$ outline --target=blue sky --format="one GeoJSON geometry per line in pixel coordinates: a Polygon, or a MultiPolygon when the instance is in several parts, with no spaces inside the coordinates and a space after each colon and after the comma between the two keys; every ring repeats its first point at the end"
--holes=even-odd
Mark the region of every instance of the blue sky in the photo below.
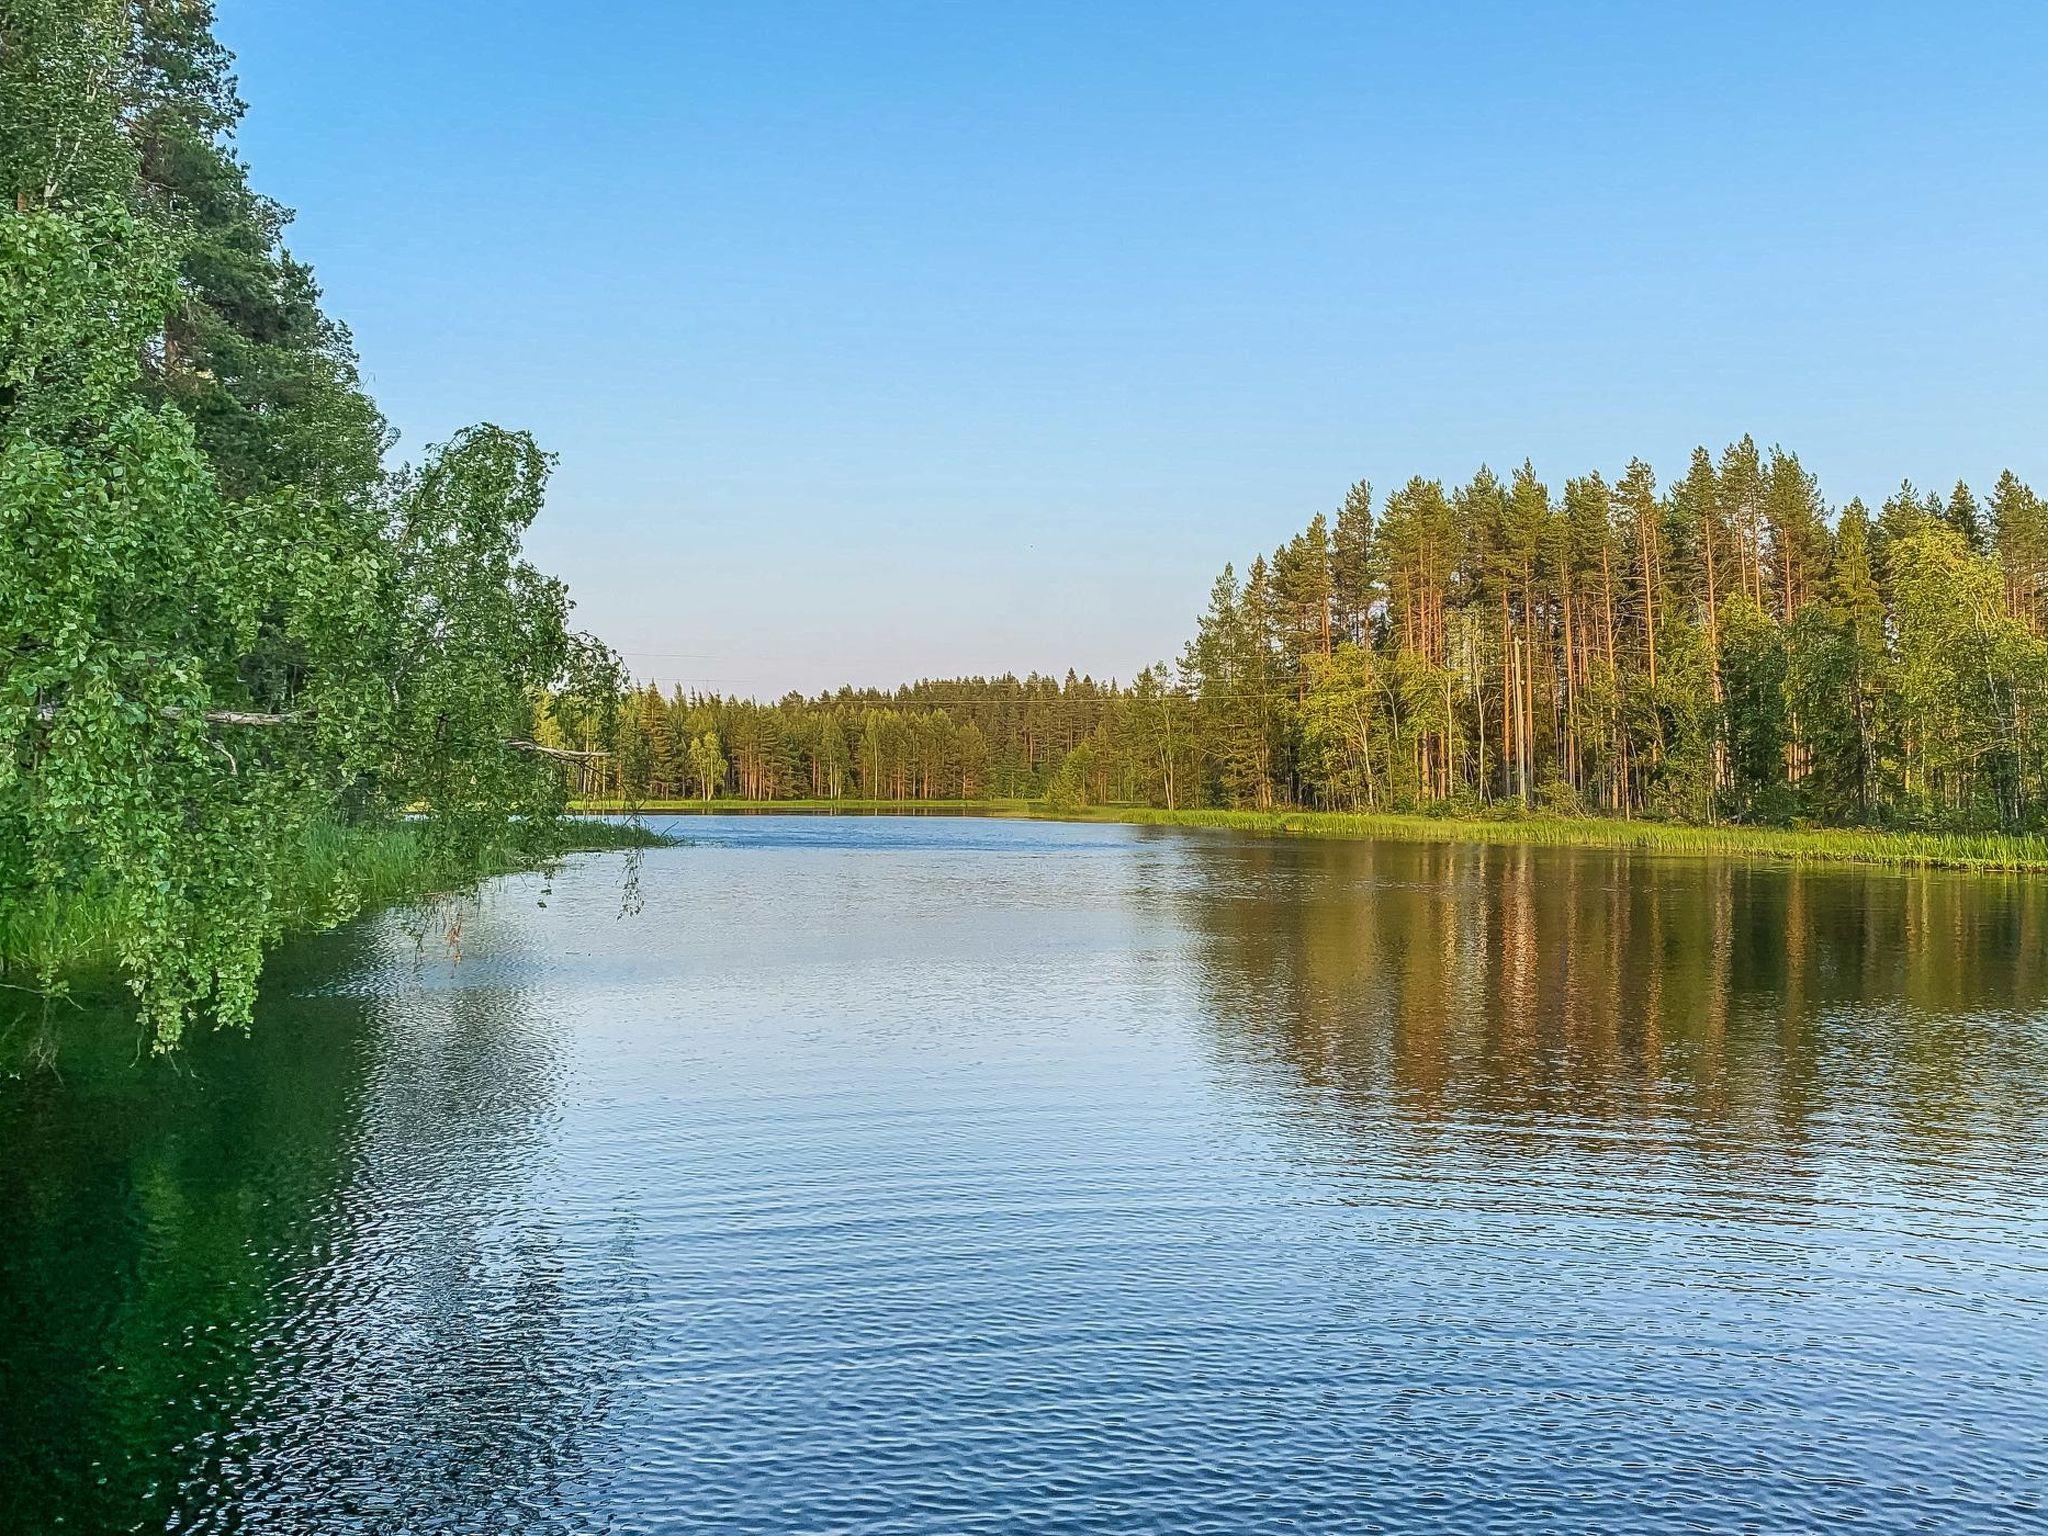
{"type": "Polygon", "coordinates": [[[291,238],[355,333],[371,387],[412,452],[477,419],[530,428],[562,461],[533,549],[642,676],[747,694],[1031,667],[1122,675],[1177,651],[1217,567],[1284,538],[1361,476],[1379,485],[1533,460],[1551,480],[1644,455],[1668,478],[1693,445],[1750,433],[1797,450],[1833,500],[2012,469],[2048,483],[2048,94],[2048,6],[1727,5],[857,4],[218,0],[251,110],[240,140],[259,187],[300,210],[291,238]]]}

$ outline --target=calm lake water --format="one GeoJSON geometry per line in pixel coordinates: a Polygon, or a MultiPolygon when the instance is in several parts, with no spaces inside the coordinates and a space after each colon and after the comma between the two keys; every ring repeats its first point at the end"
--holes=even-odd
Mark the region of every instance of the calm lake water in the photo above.
{"type": "Polygon", "coordinates": [[[578,856],[555,877],[503,880],[462,924],[460,960],[386,916],[283,952],[252,1037],[205,1037],[174,1063],[135,1063],[133,1032],[69,1010],[60,1068],[0,1085],[0,1530],[275,1532],[2030,1531],[2048,1530],[2048,884],[1813,870],[1579,852],[1268,840],[1193,832],[963,819],[710,817],[681,824],[692,845],[646,854],[633,889],[623,855],[578,856]]]}

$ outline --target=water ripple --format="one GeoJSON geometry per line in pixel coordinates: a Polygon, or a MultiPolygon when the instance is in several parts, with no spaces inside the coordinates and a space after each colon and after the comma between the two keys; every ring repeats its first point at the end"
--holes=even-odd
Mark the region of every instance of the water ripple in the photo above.
{"type": "Polygon", "coordinates": [[[537,878],[498,882],[455,959],[384,919],[288,953],[251,1038],[202,1041],[177,1076],[88,1066],[7,1090],[0,1268],[0,1501],[19,1530],[518,1532],[2042,1531],[2048,1478],[2048,894],[2021,882],[1782,870],[1540,850],[1322,844],[954,819],[803,820],[693,817],[690,845],[646,856],[639,918],[618,918],[615,859],[571,860],[541,908],[537,878]]]}

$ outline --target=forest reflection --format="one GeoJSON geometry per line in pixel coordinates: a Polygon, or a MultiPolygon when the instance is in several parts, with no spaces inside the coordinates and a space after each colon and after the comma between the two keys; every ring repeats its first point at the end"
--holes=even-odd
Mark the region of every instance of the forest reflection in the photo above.
{"type": "Polygon", "coordinates": [[[279,959],[253,1033],[199,1039],[179,1062],[137,1064],[133,1029],[119,1013],[73,1021],[57,1069],[4,1085],[0,1122],[9,1151],[0,1204],[9,1239],[0,1262],[0,1376],[7,1384],[0,1481],[15,1529],[210,1529],[229,1516],[413,1531],[471,1530],[481,1511],[523,1530],[569,1529],[590,1430],[607,1411],[625,1305],[577,1314],[578,1266],[600,1269],[604,1297],[626,1301],[635,1282],[628,1237],[612,1224],[573,1239],[549,1204],[547,1139],[558,1105],[559,1059],[515,978],[435,971],[413,978],[409,939],[389,920],[298,945],[279,959]]]}
{"type": "Polygon", "coordinates": [[[1270,841],[1218,845],[1192,864],[1183,917],[1195,930],[1206,1004],[1226,1060],[1268,1075],[1291,1115],[1415,1149],[1455,1127],[1460,1150],[1634,1152],[1647,1141],[1711,1141],[1729,1156],[1786,1157],[1818,1139],[1935,1158],[1954,1141],[2030,1143],[2048,1117],[2048,1039],[2038,1027],[2048,986],[2048,893],[2027,881],[1608,855],[1578,850],[1270,841]]]}

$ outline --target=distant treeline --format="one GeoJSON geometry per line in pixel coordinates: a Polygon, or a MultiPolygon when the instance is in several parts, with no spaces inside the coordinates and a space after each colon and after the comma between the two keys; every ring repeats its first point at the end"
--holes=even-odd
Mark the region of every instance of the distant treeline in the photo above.
{"type": "Polygon", "coordinates": [[[1382,499],[1363,483],[1271,555],[1223,572],[1178,664],[1149,667],[1128,684],[1040,676],[960,679],[767,703],[647,689],[627,701],[623,752],[588,775],[588,791],[629,797],[886,798],[1046,797],[1057,803],[1387,809],[1512,807],[1707,820],[2038,829],[2048,810],[2048,505],[2010,472],[1982,500],[1960,481],[1946,497],[1903,484],[1874,516],[1859,499],[1832,511],[1796,456],[1743,438],[1717,457],[1696,449],[1684,476],[1664,490],[1640,459],[1612,483],[1593,472],[1552,491],[1526,463],[1504,481],[1486,468],[1455,489],[1418,477],[1382,499]]]}

